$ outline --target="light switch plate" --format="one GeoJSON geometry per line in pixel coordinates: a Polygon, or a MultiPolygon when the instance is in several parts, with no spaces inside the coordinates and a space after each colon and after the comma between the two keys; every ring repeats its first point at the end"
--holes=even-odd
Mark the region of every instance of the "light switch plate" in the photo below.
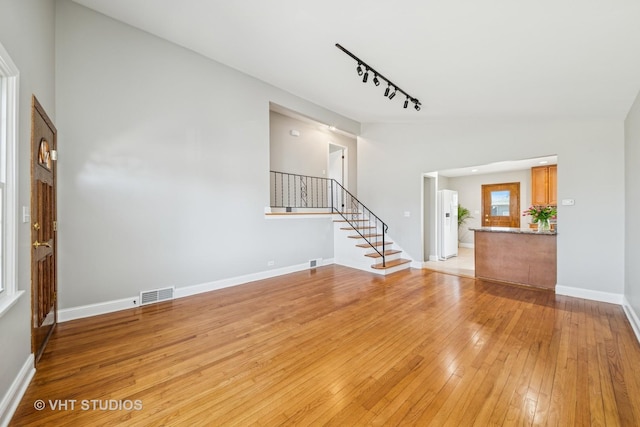
{"type": "Polygon", "coordinates": [[[571,206],[575,205],[575,200],[573,199],[562,199],[561,204],[564,206],[571,206]]]}
{"type": "Polygon", "coordinates": [[[22,209],[22,222],[25,223],[30,223],[31,221],[30,210],[28,206],[23,206],[22,209]]]}

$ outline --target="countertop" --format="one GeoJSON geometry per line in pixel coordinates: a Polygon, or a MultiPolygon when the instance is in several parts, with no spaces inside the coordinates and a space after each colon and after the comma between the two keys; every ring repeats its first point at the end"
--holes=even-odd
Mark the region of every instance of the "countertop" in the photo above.
{"type": "Polygon", "coordinates": [[[506,227],[482,227],[478,228],[468,228],[472,231],[489,232],[509,233],[518,234],[523,234],[546,235],[556,235],[557,231],[553,230],[540,232],[535,229],[512,228],[506,227]]]}

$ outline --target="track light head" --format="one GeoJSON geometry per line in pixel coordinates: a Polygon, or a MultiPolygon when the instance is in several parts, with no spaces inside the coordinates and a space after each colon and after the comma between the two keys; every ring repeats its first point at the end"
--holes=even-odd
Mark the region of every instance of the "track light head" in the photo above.
{"type": "Polygon", "coordinates": [[[367,84],[369,77],[369,73],[373,74],[372,80],[375,86],[380,86],[382,82],[388,83],[384,91],[384,96],[390,100],[394,98],[399,91],[406,98],[403,104],[405,110],[407,109],[410,102],[413,103],[416,111],[420,111],[421,107],[420,101],[398,86],[387,77],[380,73],[374,68],[367,63],[356,56],[338,43],[336,43],[335,46],[357,62],[356,70],[359,77],[362,77],[362,82],[367,84]]]}

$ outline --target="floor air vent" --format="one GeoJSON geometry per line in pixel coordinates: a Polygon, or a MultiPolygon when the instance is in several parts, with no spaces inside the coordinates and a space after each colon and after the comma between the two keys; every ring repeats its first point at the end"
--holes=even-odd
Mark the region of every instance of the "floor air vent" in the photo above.
{"type": "Polygon", "coordinates": [[[168,287],[168,288],[146,291],[142,291],[140,294],[140,305],[145,305],[168,300],[172,300],[174,297],[174,287],[168,287]]]}
{"type": "Polygon", "coordinates": [[[309,261],[309,267],[311,268],[315,268],[321,265],[321,263],[322,259],[320,258],[316,259],[314,259],[309,261]]]}

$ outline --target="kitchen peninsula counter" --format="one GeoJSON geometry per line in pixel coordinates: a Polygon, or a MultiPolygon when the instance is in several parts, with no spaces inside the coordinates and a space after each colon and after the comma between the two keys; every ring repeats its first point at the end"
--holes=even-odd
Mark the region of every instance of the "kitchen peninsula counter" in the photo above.
{"type": "Polygon", "coordinates": [[[557,280],[557,257],[556,230],[541,232],[535,230],[516,228],[494,227],[483,227],[473,229],[475,236],[475,276],[482,279],[493,280],[549,289],[554,290],[557,280]]]}

